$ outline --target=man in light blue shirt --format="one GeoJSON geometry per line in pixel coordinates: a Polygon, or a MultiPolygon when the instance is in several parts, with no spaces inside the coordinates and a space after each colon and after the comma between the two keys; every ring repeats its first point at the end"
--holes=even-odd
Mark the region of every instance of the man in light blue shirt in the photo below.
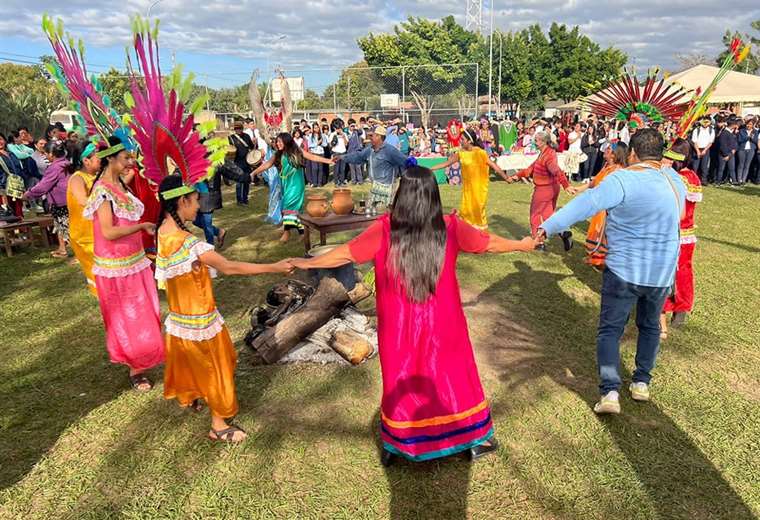
{"type": "Polygon", "coordinates": [[[396,148],[386,142],[387,131],[385,127],[377,126],[369,134],[371,144],[359,151],[340,156],[334,156],[334,161],[341,160],[348,164],[362,164],[367,163],[367,172],[372,184],[370,191],[369,205],[382,204],[388,207],[391,202],[394,181],[404,166],[407,157],[396,148]]]}
{"type": "Polygon", "coordinates": [[[620,340],[632,309],[636,306],[636,323],[639,331],[635,369],[630,387],[633,399],[643,401],[649,400],[649,385],[660,341],[659,318],[666,298],[673,284],[679,249],[679,222],[685,203],[686,188],[676,171],[660,166],[664,144],[661,134],[653,128],[638,130],[631,139],[631,166],[612,173],[595,188],[585,191],[556,213],[540,226],[538,234],[543,238],[564,231],[576,222],[585,220],[600,211],[607,211],[606,237],[609,251],[603,276],[601,309],[597,340],[597,353],[601,398],[594,408],[596,413],[620,413],[619,392],[621,384],[619,372],[620,340]]]}

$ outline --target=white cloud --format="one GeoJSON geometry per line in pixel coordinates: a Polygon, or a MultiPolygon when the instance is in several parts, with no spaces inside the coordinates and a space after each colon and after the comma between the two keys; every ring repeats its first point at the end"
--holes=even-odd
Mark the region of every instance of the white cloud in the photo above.
{"type": "MultiPolygon", "coordinates": [[[[236,0],[163,0],[152,8],[153,15],[162,19],[162,46],[180,52],[263,60],[270,58],[285,65],[297,63],[318,68],[346,66],[362,57],[355,40],[367,33],[387,31],[408,16],[439,18],[451,14],[463,23],[465,0],[236,0]],[[279,35],[285,35],[285,40],[274,39],[279,35]]],[[[606,3],[587,0],[497,0],[495,7],[495,26],[505,29],[518,29],[537,22],[546,27],[553,21],[580,26],[584,32],[603,46],[614,45],[625,51],[638,66],[659,65],[673,67],[676,53],[698,52],[712,57],[721,51],[721,35],[729,27],[747,31],[751,20],[760,18],[760,5],[757,0],[731,0],[730,10],[705,0],[671,0],[664,10],[661,0],[628,0],[606,3]]],[[[40,21],[43,11],[63,18],[68,30],[84,39],[88,47],[126,46],[130,40],[129,13],[146,13],[153,0],[123,0],[117,3],[94,0],[4,0],[5,12],[14,14],[12,19],[0,19],[0,36],[15,41],[43,40],[40,21]]],[[[487,25],[489,19],[487,9],[482,17],[487,25]]]]}

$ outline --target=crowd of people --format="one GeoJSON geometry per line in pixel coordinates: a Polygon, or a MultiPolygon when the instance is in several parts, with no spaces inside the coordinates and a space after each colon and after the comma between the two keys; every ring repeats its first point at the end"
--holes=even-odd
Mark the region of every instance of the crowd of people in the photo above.
{"type": "MultiPolygon", "coordinates": [[[[192,124],[193,117],[161,80],[154,33],[138,20],[134,25],[136,57],[143,75],[131,82],[134,107],[129,131],[114,115],[107,126],[89,125],[86,139],[55,126],[41,144],[25,131],[0,140],[4,212],[19,218],[25,204],[47,203],[61,240],[55,256],[66,256],[65,244],[69,242],[101,310],[109,359],[128,368],[129,383],[139,392],[154,388],[148,371],[164,364],[164,396],[198,412],[207,405],[211,416],[210,440],[237,443],[247,438],[244,430],[230,421],[239,411],[234,380],[236,352],[213,295],[212,278],[219,272],[228,275],[251,275],[366,263],[374,264],[383,393],[380,408],[383,465],[400,456],[417,462],[466,451],[473,459],[498,449],[490,407],[479,378],[456,278],[457,255],[541,251],[550,237],[559,236],[566,251],[572,247],[571,225],[592,218],[586,243],[588,263],[603,270],[597,352],[600,397],[593,407],[596,413],[621,413],[620,343],[628,316],[636,308],[637,350],[629,394],[634,401],[648,401],[657,352],[670,324],[683,323],[694,302],[693,267],[695,204],[701,200],[703,183],[728,177],[738,185],[757,159],[757,132],[752,121],[716,115],[711,139],[712,119],[700,121],[687,140],[675,135],[675,117],[663,118],[667,106],[647,106],[647,114],[630,113],[622,123],[610,118],[524,120],[498,126],[486,118],[449,122],[445,128],[413,128],[397,120],[300,121],[287,131],[250,120],[237,122],[219,161],[211,138],[192,124]],[[236,183],[236,203],[248,205],[251,184],[263,180],[269,189],[267,219],[283,226],[282,242],[303,229],[300,220],[307,188],[325,186],[331,175],[336,186],[369,181],[370,204],[384,207],[380,217],[355,239],[315,258],[286,258],[268,265],[234,261],[220,255],[226,231],[213,226],[213,212],[221,206],[222,181],[236,183]],[[529,181],[534,185],[530,209],[530,235],[515,241],[489,232],[486,211],[491,170],[506,182],[529,181]],[[459,213],[444,215],[436,175],[417,162],[435,152],[442,157],[435,170],[460,165],[462,193],[459,213]],[[498,166],[498,155],[520,152],[536,157],[528,167],[510,175],[498,166]],[[166,290],[168,310],[162,331],[157,290],[166,290]],[[564,208],[556,209],[561,189],[574,197],[564,208]],[[205,241],[195,236],[187,226],[190,221],[203,230],[205,241]],[[718,157],[714,164],[707,158],[715,149],[718,157]]],[[[56,53],[63,54],[60,30],[47,30],[56,53]]],[[[71,80],[64,85],[75,95],[81,85],[71,80]]],[[[82,113],[83,121],[94,121],[93,113],[82,113]]],[[[56,81],[66,81],[62,70],[56,81]]]]}

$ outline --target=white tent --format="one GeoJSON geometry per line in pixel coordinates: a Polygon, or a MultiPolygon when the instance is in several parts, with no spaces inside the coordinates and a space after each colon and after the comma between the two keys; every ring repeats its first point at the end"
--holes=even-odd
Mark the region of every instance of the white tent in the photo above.
{"type": "MultiPolygon", "coordinates": [[[[728,73],[718,85],[710,99],[710,104],[731,104],[760,103],[760,76],[733,71],[728,73]]],[[[665,81],[678,84],[689,90],[696,90],[699,86],[704,90],[719,71],[717,67],[706,65],[698,65],[684,71],[669,76],[665,81]]]]}

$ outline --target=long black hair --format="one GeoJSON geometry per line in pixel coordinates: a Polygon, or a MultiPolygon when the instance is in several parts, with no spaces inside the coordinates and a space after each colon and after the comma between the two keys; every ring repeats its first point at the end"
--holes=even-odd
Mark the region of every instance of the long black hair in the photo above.
{"type": "Polygon", "coordinates": [[[181,175],[169,175],[162,180],[159,186],[159,198],[161,206],[161,210],[157,224],[157,229],[161,226],[167,215],[171,217],[179,228],[184,231],[189,232],[187,228],[178,213],[178,205],[181,198],[188,196],[186,195],[170,199],[164,199],[162,193],[181,187],[183,183],[181,175]]]}
{"type": "Polygon", "coordinates": [[[391,241],[388,262],[389,269],[409,299],[415,302],[422,303],[434,294],[443,268],[446,244],[446,228],[440,196],[436,180],[429,168],[416,166],[406,170],[402,176],[393,204],[390,221],[391,227],[391,241]]]}
{"type": "Polygon", "coordinates": [[[295,142],[290,133],[282,132],[275,137],[283,142],[283,150],[277,150],[274,157],[274,163],[278,170],[282,171],[282,156],[283,154],[287,155],[288,161],[291,166],[298,169],[304,167],[304,157],[301,149],[295,142]]]}

